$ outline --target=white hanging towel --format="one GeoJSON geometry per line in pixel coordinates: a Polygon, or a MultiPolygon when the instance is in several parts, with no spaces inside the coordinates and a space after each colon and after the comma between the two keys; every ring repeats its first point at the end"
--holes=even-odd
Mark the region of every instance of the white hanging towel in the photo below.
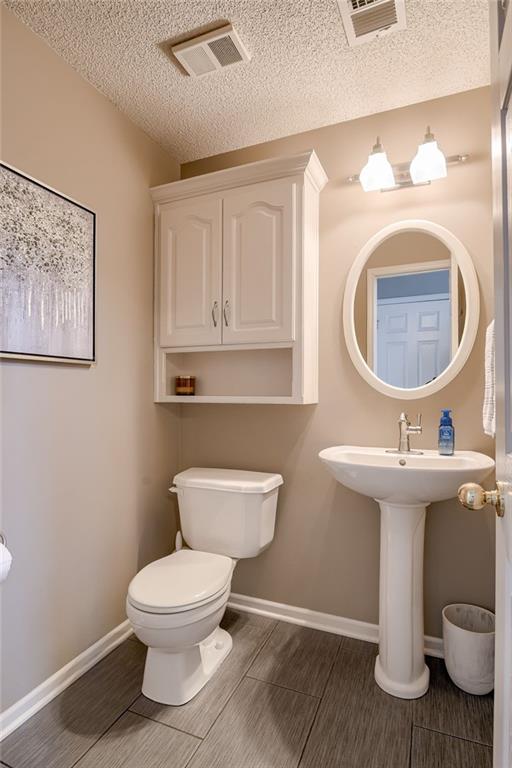
{"type": "Polygon", "coordinates": [[[496,426],[495,378],[495,324],[494,319],[489,325],[486,332],[485,355],[485,384],[483,406],[483,427],[485,434],[495,438],[496,426]]]}

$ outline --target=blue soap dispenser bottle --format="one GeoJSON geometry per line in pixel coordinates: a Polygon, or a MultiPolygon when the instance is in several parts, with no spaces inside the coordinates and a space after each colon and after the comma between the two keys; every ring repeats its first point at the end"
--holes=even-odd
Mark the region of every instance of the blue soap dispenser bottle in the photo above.
{"type": "Polygon", "coordinates": [[[453,425],[450,409],[443,409],[440,421],[438,440],[439,455],[453,455],[455,446],[455,431],[453,425]]]}

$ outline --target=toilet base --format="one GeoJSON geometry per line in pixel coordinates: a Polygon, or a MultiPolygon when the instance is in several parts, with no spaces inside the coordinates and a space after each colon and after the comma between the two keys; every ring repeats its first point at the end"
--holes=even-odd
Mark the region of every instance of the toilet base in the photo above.
{"type": "Polygon", "coordinates": [[[228,632],[218,627],[201,643],[179,652],[172,652],[159,648],[148,647],[142,689],[142,693],[151,700],[168,705],[182,705],[192,699],[203,687],[213,675],[232,648],[232,639],[228,632]]]}

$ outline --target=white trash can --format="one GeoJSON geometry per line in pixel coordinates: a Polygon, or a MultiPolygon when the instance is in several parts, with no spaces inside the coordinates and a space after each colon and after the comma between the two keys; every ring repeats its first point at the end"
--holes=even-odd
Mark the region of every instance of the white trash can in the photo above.
{"type": "Polygon", "coordinates": [[[471,694],[485,695],[494,689],[494,663],[495,617],[492,612],[483,608],[467,604],[449,604],[442,610],[443,624],[443,639],[445,664],[451,680],[464,691],[471,694]]]}

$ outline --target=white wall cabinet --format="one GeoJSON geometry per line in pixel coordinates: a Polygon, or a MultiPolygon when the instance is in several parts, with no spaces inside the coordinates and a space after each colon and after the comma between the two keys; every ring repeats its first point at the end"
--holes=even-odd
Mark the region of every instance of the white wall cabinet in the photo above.
{"type": "Polygon", "coordinates": [[[228,344],[237,343],[294,341],[294,258],[297,204],[297,193],[296,184],[286,179],[252,185],[229,193],[224,199],[223,231],[224,235],[223,258],[223,342],[228,344]]]}
{"type": "Polygon", "coordinates": [[[220,344],[222,339],[221,314],[222,288],[222,199],[193,199],[184,204],[169,204],[162,207],[159,218],[160,264],[160,282],[159,343],[165,347],[196,345],[220,344]]]}
{"type": "Polygon", "coordinates": [[[295,156],[254,163],[152,188],[155,210],[155,400],[159,402],[242,402],[295,403],[318,402],[318,196],[327,179],[314,151],[295,156]],[[174,377],[181,373],[196,374],[196,396],[186,397],[174,395],[174,377]]]}

